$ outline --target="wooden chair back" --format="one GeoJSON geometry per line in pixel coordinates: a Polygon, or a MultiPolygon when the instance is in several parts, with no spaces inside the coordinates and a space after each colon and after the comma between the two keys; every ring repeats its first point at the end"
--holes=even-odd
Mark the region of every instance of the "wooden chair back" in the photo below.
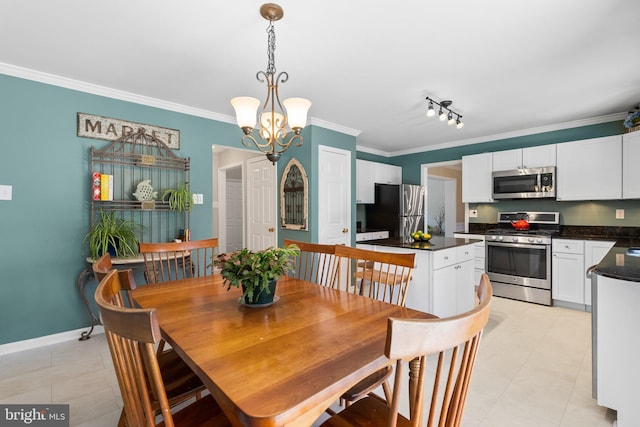
{"type": "Polygon", "coordinates": [[[385,355],[395,363],[395,378],[391,400],[385,401],[376,396],[365,397],[325,421],[321,427],[401,426],[460,427],[470,381],[483,331],[489,318],[492,289],[487,275],[483,273],[477,293],[479,304],[470,311],[453,317],[427,320],[390,318],[388,323],[385,355]],[[406,386],[404,379],[409,377],[409,419],[399,413],[401,389],[406,386]],[[409,375],[403,374],[407,361],[410,369],[409,375]],[[428,369],[427,360],[436,366],[428,369]],[[429,411],[423,416],[423,408],[429,411]]]}
{"type": "Polygon", "coordinates": [[[92,268],[95,278],[98,283],[112,270],[112,262],[109,253],[106,253],[92,263],[92,268]]]}
{"type": "MultiPolygon", "coordinates": [[[[132,307],[133,302],[131,294],[131,291],[136,288],[135,280],[131,269],[118,271],[119,278],[126,298],[122,298],[123,306],[132,307]]],[[[96,280],[99,284],[113,269],[110,254],[106,253],[93,263],[92,268],[96,280]]]]}
{"type": "Polygon", "coordinates": [[[218,238],[207,239],[182,242],[158,243],[139,242],[139,252],[143,255],[147,283],[158,283],[192,277],[213,275],[213,266],[214,252],[218,246],[218,238]]]}
{"type": "Polygon", "coordinates": [[[286,246],[294,244],[300,249],[300,254],[295,261],[295,269],[292,275],[299,279],[325,286],[334,287],[336,282],[334,273],[337,269],[336,264],[338,260],[335,255],[335,245],[321,244],[303,242],[285,239],[283,244],[286,246]]]}
{"type": "Polygon", "coordinates": [[[122,397],[124,418],[120,420],[119,425],[156,427],[156,415],[162,415],[162,426],[200,426],[205,425],[230,426],[229,422],[211,395],[205,397],[188,404],[189,399],[199,396],[204,387],[197,377],[172,349],[158,355],[154,346],[162,339],[155,309],[143,309],[124,307],[122,294],[129,290],[127,271],[111,270],[99,284],[95,294],[121,393],[122,397]],[[171,408],[181,403],[179,411],[172,413],[171,408]]]}
{"type": "Polygon", "coordinates": [[[340,288],[352,292],[401,306],[405,305],[406,297],[415,261],[415,253],[393,253],[369,250],[339,245],[335,246],[335,255],[339,260],[335,274],[337,282],[345,282],[339,285],[340,288]]]}
{"type": "Polygon", "coordinates": [[[397,426],[400,389],[403,383],[403,361],[411,360],[410,364],[418,364],[418,378],[410,381],[410,415],[411,425],[415,427],[422,425],[422,414],[424,398],[424,385],[427,369],[427,355],[438,354],[431,390],[426,427],[435,425],[453,427],[460,426],[470,382],[483,330],[489,318],[492,295],[492,288],[487,275],[482,274],[477,293],[479,305],[467,312],[453,317],[427,320],[389,319],[385,354],[392,360],[396,360],[394,389],[391,408],[389,412],[388,426],[397,426]]]}

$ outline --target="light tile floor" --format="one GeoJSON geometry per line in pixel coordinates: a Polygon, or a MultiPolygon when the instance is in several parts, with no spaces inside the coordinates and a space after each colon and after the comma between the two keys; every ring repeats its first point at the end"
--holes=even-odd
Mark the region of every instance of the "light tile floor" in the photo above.
{"type": "MultiPolygon", "coordinates": [[[[567,427],[612,426],[615,416],[612,412],[598,406],[591,396],[591,339],[590,314],[573,310],[535,305],[495,297],[492,303],[492,313],[480,348],[463,421],[465,427],[543,427],[560,426],[567,427]]],[[[99,333],[86,342],[73,341],[0,357],[0,403],[70,403],[70,426],[116,426],[121,406],[120,395],[104,335],[99,333]]]]}

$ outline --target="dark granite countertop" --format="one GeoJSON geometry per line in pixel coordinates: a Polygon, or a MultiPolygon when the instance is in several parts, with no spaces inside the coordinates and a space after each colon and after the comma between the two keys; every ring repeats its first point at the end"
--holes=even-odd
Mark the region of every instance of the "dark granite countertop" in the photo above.
{"type": "MultiPolygon", "coordinates": [[[[620,280],[640,282],[640,256],[633,256],[628,254],[629,247],[616,246],[610,250],[593,271],[595,274],[620,280]]],[[[636,247],[631,247],[636,249],[640,255],[640,248],[636,247]]]]}
{"type": "Polygon", "coordinates": [[[468,238],[454,238],[438,236],[432,236],[430,240],[426,242],[406,242],[399,238],[393,238],[367,241],[362,243],[374,245],[386,246],[429,251],[434,251],[472,244],[474,243],[481,242],[481,240],[468,238]]]}

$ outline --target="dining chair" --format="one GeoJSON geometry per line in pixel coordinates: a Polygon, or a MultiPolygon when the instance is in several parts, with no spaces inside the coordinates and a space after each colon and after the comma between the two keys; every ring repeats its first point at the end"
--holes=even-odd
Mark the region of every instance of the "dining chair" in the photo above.
{"type": "MultiPolygon", "coordinates": [[[[164,341],[162,340],[158,343],[156,351],[170,406],[174,406],[194,397],[200,398],[201,394],[206,388],[197,376],[171,348],[164,350],[164,341]]],[[[113,304],[123,307],[134,307],[131,291],[135,289],[136,285],[132,270],[128,269],[117,272],[121,290],[121,296],[112,300],[113,304]]],[[[110,255],[106,253],[92,264],[92,268],[96,279],[99,283],[113,270],[110,255]]],[[[160,407],[156,399],[152,399],[152,405],[156,410],[160,407]]],[[[123,425],[125,414],[123,409],[119,425],[123,425]]]]}
{"type": "Polygon", "coordinates": [[[147,283],[158,283],[185,278],[201,276],[207,276],[213,274],[213,264],[214,252],[218,246],[218,237],[208,239],[181,242],[155,243],[139,242],[139,252],[143,255],[147,283]]]}
{"type": "MultiPolygon", "coordinates": [[[[168,378],[161,356],[157,355],[155,348],[161,337],[155,309],[145,309],[131,308],[123,306],[122,293],[126,288],[121,279],[126,276],[114,269],[104,277],[96,289],[95,296],[109,346],[123,402],[124,421],[122,417],[119,425],[136,426],[156,426],[156,415],[161,415],[165,426],[227,426],[231,425],[211,395],[190,401],[183,399],[178,411],[170,412],[175,403],[171,399],[170,390],[176,390],[180,385],[168,378]]],[[[173,352],[173,358],[179,360],[178,356],[173,352]]],[[[179,379],[184,384],[184,378],[179,379]]]]}
{"type": "MultiPolygon", "coordinates": [[[[335,255],[339,260],[334,273],[338,282],[340,277],[346,283],[342,287],[350,292],[376,299],[404,307],[408,288],[415,260],[415,253],[392,253],[368,250],[340,245],[335,245],[335,255]]],[[[387,381],[393,372],[390,366],[366,377],[342,395],[341,400],[347,406],[370,393],[381,385],[388,401],[391,397],[391,391],[387,381]]]]}
{"type": "Polygon", "coordinates": [[[458,427],[461,423],[470,382],[483,330],[489,318],[492,287],[487,275],[483,273],[477,291],[478,305],[469,311],[452,317],[431,319],[411,319],[389,318],[388,322],[385,355],[396,364],[392,400],[386,401],[375,395],[365,397],[326,420],[320,427],[370,426],[374,427],[417,426],[425,425],[431,427],[436,424],[440,427],[458,427]],[[409,419],[398,413],[406,361],[409,363],[409,419]],[[427,375],[430,379],[431,386],[425,394],[427,375]],[[435,364],[434,372],[426,366],[428,361],[435,364]],[[423,407],[429,398],[427,412],[423,416],[423,407]]]}
{"type": "Polygon", "coordinates": [[[302,242],[288,239],[284,239],[284,245],[287,246],[294,244],[300,249],[300,254],[295,261],[295,269],[292,275],[296,278],[329,287],[334,287],[336,283],[335,277],[336,265],[338,260],[335,255],[335,245],[302,242]]]}

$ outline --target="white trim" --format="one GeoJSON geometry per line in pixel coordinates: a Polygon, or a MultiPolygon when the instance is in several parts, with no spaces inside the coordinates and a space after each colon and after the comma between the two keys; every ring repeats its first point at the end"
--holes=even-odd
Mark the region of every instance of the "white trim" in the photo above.
{"type": "MultiPolygon", "coordinates": [[[[0,62],[0,73],[11,76],[92,94],[172,111],[232,124],[236,123],[235,117],[168,101],[119,90],[107,87],[34,70],[0,62]]],[[[360,135],[361,131],[337,124],[315,118],[310,118],[310,124],[356,137],[360,135]]]]}
{"type": "Polygon", "coordinates": [[[448,148],[506,139],[567,129],[615,121],[624,119],[629,113],[626,112],[622,113],[618,113],[586,119],[582,119],[573,121],[510,132],[462,140],[455,141],[423,147],[418,147],[413,149],[390,152],[387,156],[395,156],[419,153],[443,149],[448,148]]]}
{"type": "Polygon", "coordinates": [[[357,137],[361,134],[361,131],[356,129],[351,128],[317,118],[311,117],[309,121],[310,125],[318,126],[327,129],[336,131],[345,134],[352,136],[357,137]]]}
{"type": "MultiPolygon", "coordinates": [[[[80,339],[82,333],[88,330],[88,326],[84,328],[30,339],[0,345],[0,356],[4,355],[38,348],[46,346],[80,339]]],[[[104,333],[104,329],[102,325],[96,325],[91,335],[93,336],[104,333]]]]}
{"type": "Polygon", "coordinates": [[[367,147],[359,145],[356,145],[356,150],[362,152],[364,152],[381,156],[387,157],[391,157],[391,153],[380,150],[367,147]]]}

